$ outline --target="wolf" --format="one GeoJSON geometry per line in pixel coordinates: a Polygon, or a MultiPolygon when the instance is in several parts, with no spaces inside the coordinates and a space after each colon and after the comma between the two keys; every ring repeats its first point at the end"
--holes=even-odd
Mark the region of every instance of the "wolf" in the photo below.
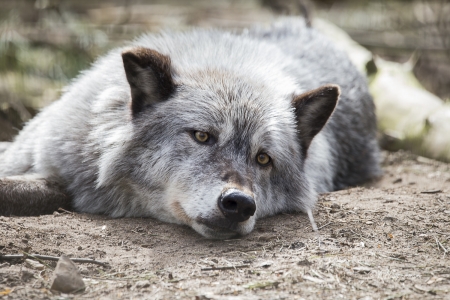
{"type": "Polygon", "coordinates": [[[152,217],[163,221],[187,225],[205,237],[223,239],[250,233],[258,218],[284,212],[306,212],[310,217],[319,194],[361,184],[380,175],[379,150],[376,138],[376,116],[365,78],[356,69],[345,54],[300,18],[283,18],[269,26],[255,26],[241,32],[230,32],[213,29],[193,29],[182,32],[167,31],[145,35],[123,47],[113,50],[97,61],[66,88],[61,98],[44,109],[30,121],[0,156],[0,209],[13,212],[16,205],[25,208],[25,214],[32,214],[30,203],[47,208],[45,201],[60,204],[69,200],[73,209],[79,212],[108,215],[112,217],[152,217]]]}

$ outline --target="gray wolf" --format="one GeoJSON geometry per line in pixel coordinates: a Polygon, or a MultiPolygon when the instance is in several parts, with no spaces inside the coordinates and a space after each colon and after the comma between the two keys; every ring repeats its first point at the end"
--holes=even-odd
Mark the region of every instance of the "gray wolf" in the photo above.
{"type": "Polygon", "coordinates": [[[239,33],[199,29],[183,32],[166,32],[144,35],[128,45],[111,51],[73,81],[60,98],[33,118],[0,156],[1,198],[5,207],[13,207],[16,202],[25,207],[34,194],[20,182],[48,182],[61,186],[76,211],[120,217],[153,217],[164,221],[188,225],[207,238],[224,238],[251,233],[257,218],[290,211],[304,211],[311,217],[318,194],[360,184],[380,174],[374,105],[364,78],[355,68],[346,55],[301,19],[285,18],[268,27],[257,26],[239,33]]]}

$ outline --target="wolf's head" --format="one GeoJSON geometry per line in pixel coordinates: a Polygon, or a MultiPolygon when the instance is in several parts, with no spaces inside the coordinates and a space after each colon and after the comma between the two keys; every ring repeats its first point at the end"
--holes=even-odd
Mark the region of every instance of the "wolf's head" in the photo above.
{"type": "Polygon", "coordinates": [[[151,49],[138,47],[121,53],[127,79],[131,89],[130,115],[133,126],[133,140],[127,152],[130,157],[122,164],[140,208],[136,215],[148,215],[167,221],[188,225],[207,238],[227,238],[239,234],[247,234],[253,229],[256,218],[290,210],[310,210],[315,202],[316,192],[309,179],[304,173],[304,163],[312,139],[323,127],[335,108],[339,94],[339,87],[330,85],[295,96],[293,87],[285,88],[286,83],[260,81],[252,71],[235,68],[195,68],[181,74],[169,57],[151,49]]]}

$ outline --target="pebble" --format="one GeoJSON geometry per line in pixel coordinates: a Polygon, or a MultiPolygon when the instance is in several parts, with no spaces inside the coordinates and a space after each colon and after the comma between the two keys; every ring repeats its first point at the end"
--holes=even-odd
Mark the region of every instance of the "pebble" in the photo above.
{"type": "Polygon", "coordinates": [[[273,261],[266,261],[262,263],[259,265],[259,266],[263,268],[269,268],[273,263],[273,261]]]}
{"type": "Polygon", "coordinates": [[[362,267],[354,267],[353,269],[354,271],[359,273],[361,274],[365,274],[371,272],[372,268],[366,267],[360,266],[362,267]]]}
{"type": "Polygon", "coordinates": [[[56,268],[53,274],[53,282],[50,289],[65,293],[72,293],[82,291],[85,289],[85,284],[77,267],[66,255],[62,255],[59,260],[57,264],[56,268]]]}
{"type": "Polygon", "coordinates": [[[42,264],[34,260],[30,259],[26,259],[24,265],[25,263],[25,266],[31,269],[40,270],[44,270],[45,268],[46,267],[42,264]]]}
{"type": "Polygon", "coordinates": [[[138,289],[150,287],[151,284],[149,280],[143,280],[141,281],[137,281],[135,285],[135,288],[139,288],[138,289]]]}

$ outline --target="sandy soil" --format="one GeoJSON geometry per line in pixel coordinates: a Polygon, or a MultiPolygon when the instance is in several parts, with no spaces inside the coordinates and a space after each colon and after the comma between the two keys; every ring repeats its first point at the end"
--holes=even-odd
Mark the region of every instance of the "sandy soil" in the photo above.
{"type": "MultiPolygon", "coordinates": [[[[321,196],[315,212],[316,221],[321,228],[317,234],[313,232],[306,216],[301,214],[286,214],[259,220],[255,230],[248,236],[224,241],[206,240],[189,228],[147,219],[112,219],[101,216],[63,212],[37,217],[0,217],[0,255],[34,253],[58,257],[62,254],[79,258],[89,258],[108,263],[109,267],[86,263],[77,263],[87,287],[85,291],[75,295],[66,295],[50,292],[50,284],[55,262],[44,261],[44,270],[33,269],[22,260],[0,260],[0,299],[7,299],[232,299],[450,299],[450,224],[450,165],[400,152],[385,154],[383,178],[371,186],[354,188],[321,196]]],[[[172,26],[187,23],[198,26],[244,27],[256,21],[261,22],[270,20],[273,16],[267,12],[260,11],[246,1],[237,10],[234,6],[214,5],[200,0],[207,8],[193,7],[187,14],[164,16],[161,5],[133,15],[133,22],[147,22],[172,26]]],[[[115,22],[115,18],[102,20],[106,25],[115,22]]],[[[103,9],[97,17],[108,18],[103,9]]]]}
{"type": "Polygon", "coordinates": [[[247,236],[230,240],[220,241],[204,239],[189,228],[160,222],[150,219],[112,219],[101,216],[63,212],[39,217],[0,217],[0,254],[35,253],[56,256],[65,254],[71,257],[90,258],[109,263],[110,268],[88,263],[78,264],[87,287],[84,292],[74,295],[63,295],[50,292],[51,276],[56,263],[47,260],[44,271],[33,269],[20,260],[0,260],[0,298],[5,299],[161,299],[411,299],[450,299],[450,258],[450,212],[450,165],[401,152],[385,154],[384,168],[385,174],[381,180],[369,187],[359,187],[322,195],[317,206],[315,217],[320,229],[319,234],[312,232],[307,216],[300,214],[285,214],[258,221],[255,231],[247,236]]]}

